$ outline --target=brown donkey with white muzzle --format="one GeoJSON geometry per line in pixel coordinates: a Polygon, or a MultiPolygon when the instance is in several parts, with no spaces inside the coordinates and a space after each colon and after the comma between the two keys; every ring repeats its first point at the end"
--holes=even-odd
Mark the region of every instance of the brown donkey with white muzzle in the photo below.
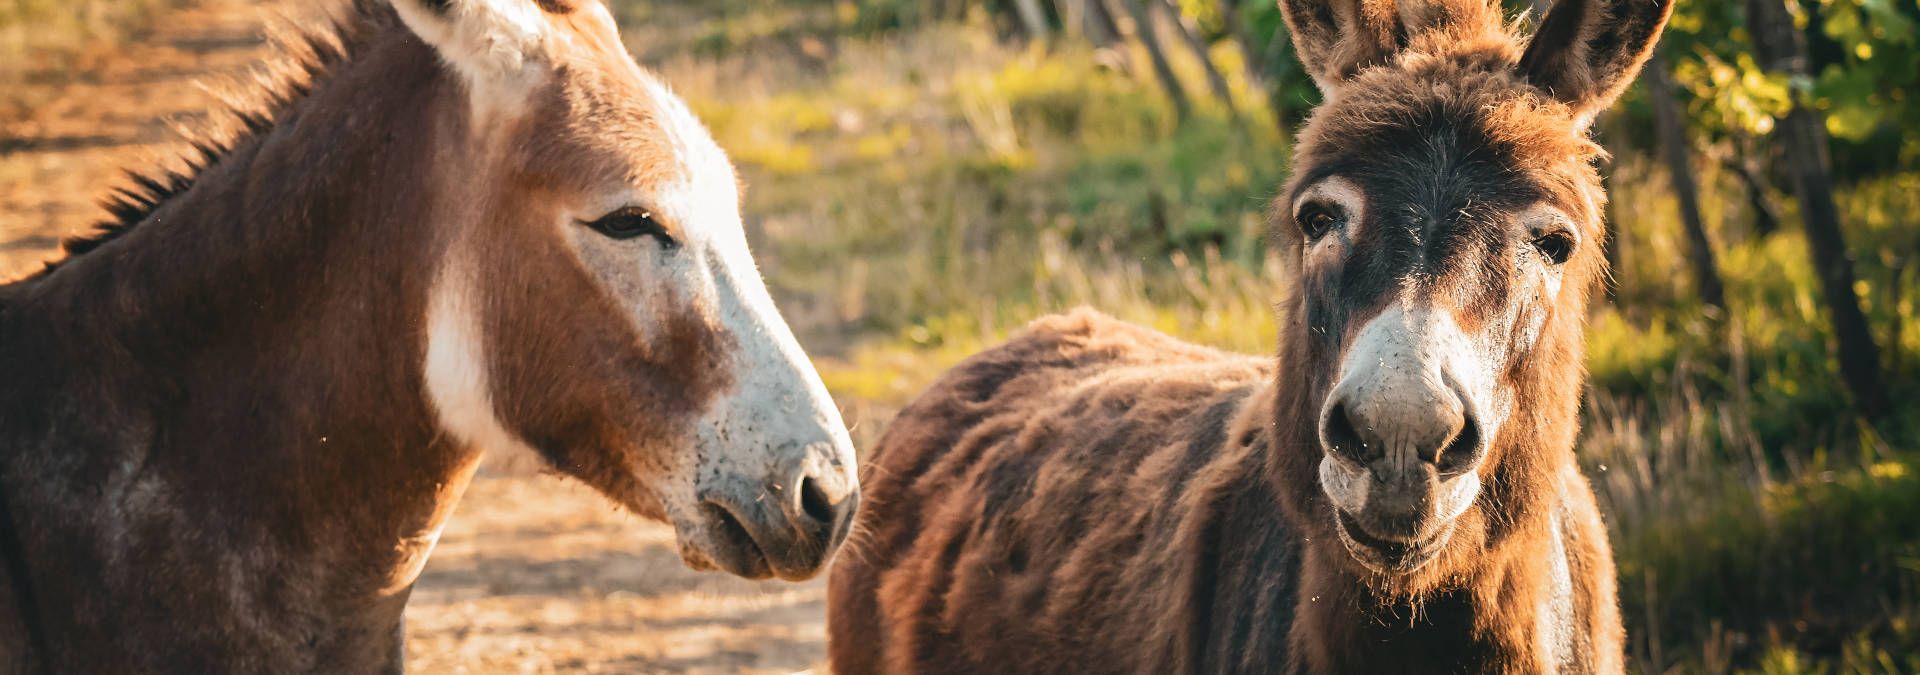
{"type": "Polygon", "coordinates": [[[1574,461],[1587,297],[1603,277],[1601,191],[1586,127],[1629,83],[1649,53],[1670,10],[1670,0],[1560,0],[1524,42],[1489,0],[1283,2],[1294,43],[1327,98],[1299,138],[1294,175],[1274,205],[1274,237],[1287,279],[1277,360],[1229,356],[1087,312],[1039,320],[1022,335],[957,367],[897,418],[863,471],[870,500],[830,581],[830,651],[838,672],[1315,672],[1621,672],[1623,651],[1612,560],[1592,492],[1574,461]]]}
{"type": "Polygon", "coordinates": [[[361,0],[342,9],[337,28],[291,43],[292,56],[229,133],[202,143],[190,171],[143,178],[113,206],[118,219],[95,238],[68,243],[68,259],[0,289],[0,652],[0,672],[361,672],[399,669],[403,604],[483,450],[525,449],[638,514],[673,524],[686,563],[754,578],[806,579],[822,570],[849,528],[858,497],[851,444],[836,408],[773,304],[746,247],[734,169],[688,108],[626,54],[609,10],[596,0],[361,0]]]}

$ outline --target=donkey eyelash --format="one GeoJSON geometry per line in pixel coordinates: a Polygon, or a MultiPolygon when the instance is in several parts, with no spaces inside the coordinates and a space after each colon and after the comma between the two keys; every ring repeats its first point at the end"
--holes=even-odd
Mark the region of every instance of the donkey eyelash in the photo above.
{"type": "Polygon", "coordinates": [[[1532,246],[1552,264],[1556,266],[1564,264],[1570,259],[1573,253],[1577,248],[1577,239],[1571,232],[1563,230],[1553,230],[1536,236],[1531,242],[1532,246]]]}
{"type": "Polygon", "coordinates": [[[1301,205],[1293,218],[1310,242],[1318,239],[1345,222],[1347,216],[1344,209],[1337,204],[1318,201],[1310,201],[1301,205]]]}
{"type": "Polygon", "coordinates": [[[1551,265],[1558,266],[1565,264],[1580,247],[1581,239],[1571,222],[1563,215],[1556,212],[1534,221],[1527,238],[1528,245],[1551,265]]]}
{"type": "Polygon", "coordinates": [[[658,240],[663,248],[671,250],[678,247],[678,243],[661,223],[652,210],[640,207],[628,207],[613,212],[596,220],[584,224],[602,235],[614,240],[629,240],[644,236],[651,236],[658,240]]]}

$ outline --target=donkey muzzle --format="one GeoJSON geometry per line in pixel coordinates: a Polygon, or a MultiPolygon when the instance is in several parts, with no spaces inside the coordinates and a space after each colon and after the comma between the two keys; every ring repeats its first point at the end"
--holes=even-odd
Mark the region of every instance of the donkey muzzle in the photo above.
{"type": "Polygon", "coordinates": [[[697,495],[716,544],[708,555],[725,570],[747,578],[777,577],[792,581],[809,579],[823,570],[848,534],[861,497],[851,467],[842,466],[832,445],[824,442],[785,449],[767,475],[759,477],[723,476],[700,488],[697,495]]]}

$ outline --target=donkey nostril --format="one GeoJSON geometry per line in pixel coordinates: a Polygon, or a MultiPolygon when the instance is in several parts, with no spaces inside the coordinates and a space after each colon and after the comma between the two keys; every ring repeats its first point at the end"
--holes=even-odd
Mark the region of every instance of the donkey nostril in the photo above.
{"type": "Polygon", "coordinates": [[[1323,432],[1327,451],[1364,465],[1370,461],[1372,455],[1367,444],[1355,427],[1347,408],[1343,403],[1337,403],[1328,413],[1326,427],[1323,432]]]}
{"type": "Polygon", "coordinates": [[[1479,427],[1473,416],[1469,414],[1464,417],[1461,429],[1433,461],[1437,463],[1437,468],[1443,473],[1452,473],[1462,470],[1477,459],[1481,443],[1481,435],[1479,427]]]}
{"type": "Polygon", "coordinates": [[[817,481],[812,476],[803,480],[801,487],[801,501],[802,511],[809,517],[821,524],[832,524],[836,517],[835,510],[829,499],[817,481]]]}

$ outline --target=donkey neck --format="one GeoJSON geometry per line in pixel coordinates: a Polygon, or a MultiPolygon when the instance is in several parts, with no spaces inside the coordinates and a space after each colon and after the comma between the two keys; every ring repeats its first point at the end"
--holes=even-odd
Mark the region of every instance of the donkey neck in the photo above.
{"type": "MultiPolygon", "coordinates": [[[[281,110],[272,126],[237,144],[132,230],[36,279],[6,289],[0,369],[17,376],[0,393],[0,450],[13,456],[2,470],[14,508],[26,512],[28,549],[50,565],[180,565],[247,575],[272,574],[285,587],[240,600],[241,612],[301,601],[339,609],[343,603],[397,623],[407,589],[478,458],[440,435],[421,388],[427,296],[446,237],[430,230],[432,204],[422,200],[447,165],[462,167],[460,139],[468,139],[465,94],[443,76],[430,49],[397,33],[376,37],[350,62],[319,78],[310,94],[281,110]],[[95,539],[76,564],[49,531],[95,539]],[[175,533],[158,541],[126,535],[159,527],[175,533]]],[[[140,589],[93,589],[37,573],[34,581],[56,593],[140,593],[140,589]]],[[[80,631],[93,617],[54,617],[80,631]]],[[[232,596],[234,579],[222,583],[212,597],[232,596]]]]}
{"type": "Polygon", "coordinates": [[[1554,534],[1547,555],[1532,558],[1510,545],[1496,547],[1481,558],[1486,562],[1463,574],[1458,586],[1412,598],[1384,598],[1328,556],[1347,555],[1337,546],[1309,546],[1304,550],[1291,657],[1308,672],[1409,672],[1426,670],[1511,673],[1565,671],[1577,650],[1576,603],[1566,547],[1558,535],[1562,520],[1557,505],[1548,519],[1554,534]]]}

